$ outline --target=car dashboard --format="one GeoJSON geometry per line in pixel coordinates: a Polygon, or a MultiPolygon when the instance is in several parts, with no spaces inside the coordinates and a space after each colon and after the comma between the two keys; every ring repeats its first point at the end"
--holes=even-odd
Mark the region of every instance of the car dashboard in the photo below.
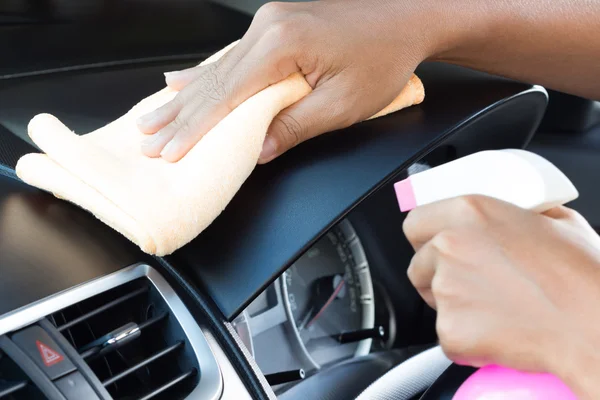
{"type": "MultiPolygon", "coordinates": [[[[37,150],[27,138],[27,121],[39,112],[51,112],[77,133],[85,134],[115,119],[142,98],[164,87],[162,72],[190,66],[242,34],[251,19],[236,11],[216,5],[197,6],[206,25],[172,50],[168,43],[150,48],[142,35],[124,35],[119,45],[97,39],[92,25],[20,26],[10,29],[14,41],[36,54],[37,64],[22,50],[12,52],[0,75],[0,398],[101,399],[338,399],[353,398],[388,370],[436,343],[434,312],[423,303],[405,275],[413,251],[401,232],[404,215],[398,209],[392,184],[412,174],[480,150],[525,146],[543,117],[548,97],[544,89],[441,63],[424,63],[416,71],[426,87],[425,103],[377,120],[369,121],[309,141],[274,162],[257,168],[218,219],[196,239],[168,257],[150,257],[87,212],[21,182],[13,171],[19,156],[37,150]],[[72,37],[62,57],[44,56],[43,47],[54,40],[72,37]],[[85,46],[86,36],[97,41],[93,51],[85,46]],[[36,48],[26,41],[33,34],[40,38],[36,48]],[[236,29],[221,29],[226,22],[236,29]]],[[[170,32],[172,43],[187,32],[193,18],[182,11],[182,32],[170,32]]],[[[109,25],[97,23],[101,32],[109,25]]]]}

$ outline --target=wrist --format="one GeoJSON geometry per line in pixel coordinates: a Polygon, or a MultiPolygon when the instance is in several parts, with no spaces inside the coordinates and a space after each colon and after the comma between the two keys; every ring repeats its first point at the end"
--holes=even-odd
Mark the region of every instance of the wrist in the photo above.
{"type": "Polygon", "coordinates": [[[422,26],[427,26],[432,35],[430,48],[426,60],[431,61],[441,61],[468,65],[472,59],[477,58],[483,48],[501,34],[506,16],[503,7],[494,4],[498,2],[475,2],[468,0],[429,0],[418,2],[422,8],[422,26]]]}

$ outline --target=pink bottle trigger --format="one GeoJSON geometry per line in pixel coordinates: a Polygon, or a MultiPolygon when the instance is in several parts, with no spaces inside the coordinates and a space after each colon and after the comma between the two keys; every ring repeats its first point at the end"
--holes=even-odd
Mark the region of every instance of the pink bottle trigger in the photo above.
{"type": "Polygon", "coordinates": [[[400,209],[403,212],[409,211],[417,207],[416,199],[412,185],[410,179],[406,179],[401,181],[394,184],[396,195],[400,209]]]}
{"type": "Polygon", "coordinates": [[[567,400],[577,400],[577,398],[563,382],[551,374],[533,373],[526,373],[498,366],[487,366],[478,370],[465,381],[454,396],[453,400],[567,400]]]}

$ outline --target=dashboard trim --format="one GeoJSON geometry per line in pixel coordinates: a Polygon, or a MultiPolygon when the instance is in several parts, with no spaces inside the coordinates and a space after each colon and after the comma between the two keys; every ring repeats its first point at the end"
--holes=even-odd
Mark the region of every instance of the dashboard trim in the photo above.
{"type": "Polygon", "coordinates": [[[99,294],[139,278],[146,278],[151,282],[167,304],[188,338],[200,366],[201,376],[198,384],[188,397],[195,399],[217,400],[221,398],[224,384],[221,369],[203,331],[179,297],[159,272],[147,264],[139,263],[110,274],[79,285],[0,316],[0,336],[32,324],[55,312],[99,294]]]}

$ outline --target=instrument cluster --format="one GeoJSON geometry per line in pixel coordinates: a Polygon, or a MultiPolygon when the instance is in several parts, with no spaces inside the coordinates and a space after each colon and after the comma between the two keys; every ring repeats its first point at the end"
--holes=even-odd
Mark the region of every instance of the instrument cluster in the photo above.
{"type": "MultiPolygon", "coordinates": [[[[383,288],[372,283],[371,269],[359,236],[350,222],[345,219],[333,228],[300,257],[296,262],[250,304],[234,322],[234,326],[246,346],[267,378],[283,371],[291,372],[291,381],[295,370],[298,374],[313,374],[323,367],[351,358],[368,354],[375,348],[387,347],[385,340],[388,330],[396,328],[389,326],[390,320],[376,321],[376,298],[381,298],[383,288]]],[[[388,307],[390,303],[379,306],[388,307]]]]}

